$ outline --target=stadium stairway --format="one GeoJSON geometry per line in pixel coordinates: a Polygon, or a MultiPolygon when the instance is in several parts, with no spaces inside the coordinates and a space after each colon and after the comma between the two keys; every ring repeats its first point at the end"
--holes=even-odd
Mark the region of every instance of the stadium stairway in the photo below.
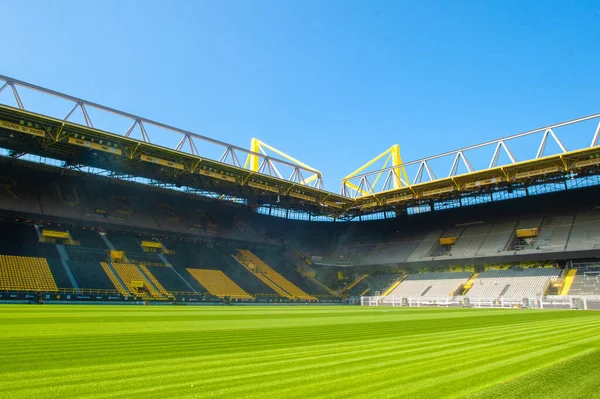
{"type": "Polygon", "coordinates": [[[316,300],[317,298],[307,293],[301,288],[290,280],[275,270],[255,254],[248,250],[241,250],[246,258],[258,265],[263,274],[269,279],[281,287],[293,297],[298,299],[307,300],[316,300]]]}
{"type": "Polygon", "coordinates": [[[164,297],[159,290],[148,277],[144,275],[144,274],[137,265],[124,263],[112,263],[111,265],[120,279],[124,284],[129,292],[130,292],[145,299],[164,299],[164,297]],[[135,286],[137,282],[146,283],[141,287],[135,286]]]}
{"type": "Polygon", "coordinates": [[[154,288],[156,290],[163,296],[170,299],[175,297],[167,291],[145,265],[138,265],[138,269],[142,272],[141,273],[149,282],[154,288]]]}
{"type": "Polygon", "coordinates": [[[366,274],[359,277],[359,278],[355,280],[345,287],[344,292],[351,290],[354,287],[367,277],[369,276],[366,274]]]}
{"type": "Polygon", "coordinates": [[[278,294],[266,283],[253,274],[248,268],[236,260],[232,255],[237,256],[237,249],[225,246],[216,246],[210,250],[219,260],[219,269],[221,270],[233,280],[245,291],[256,297],[269,297],[278,296],[278,294]]]}
{"type": "Polygon", "coordinates": [[[473,273],[473,274],[469,279],[463,286],[462,295],[466,295],[466,293],[470,290],[473,285],[474,280],[479,276],[479,273],[473,273]]]}
{"type": "Polygon", "coordinates": [[[208,290],[210,294],[220,298],[229,297],[235,299],[254,299],[251,295],[246,292],[238,285],[220,270],[196,269],[188,268],[187,271],[204,287],[208,290]]]}
{"type": "Polygon", "coordinates": [[[106,245],[110,250],[116,250],[115,246],[112,243],[108,238],[106,234],[101,234],[99,233],[100,236],[106,245]]]}
{"type": "Polygon", "coordinates": [[[233,254],[231,256],[240,264],[247,270],[279,295],[285,298],[294,299],[292,296],[281,287],[270,279],[265,276],[263,272],[259,271],[253,263],[246,260],[243,255],[238,253],[237,255],[233,254]]]}
{"type": "Polygon", "coordinates": [[[499,296],[501,297],[505,295],[510,288],[511,286],[511,284],[507,284],[500,293],[499,296]]]}
{"type": "Polygon", "coordinates": [[[56,248],[60,256],[60,261],[71,284],[73,288],[78,289],[79,286],[68,264],[69,260],[68,254],[63,244],[56,244],[56,248]]]}
{"type": "Polygon", "coordinates": [[[49,243],[29,242],[27,243],[23,243],[20,250],[20,254],[31,257],[44,258],[47,262],[53,277],[58,288],[74,288],[62,264],[56,245],[49,243]]]}
{"type": "Polygon", "coordinates": [[[82,290],[117,291],[114,284],[101,265],[99,261],[84,261],[69,259],[69,267],[78,285],[78,288],[82,290]]]}
{"type": "Polygon", "coordinates": [[[313,276],[308,276],[308,275],[305,277],[321,287],[325,290],[331,295],[335,297],[339,297],[340,296],[337,292],[333,290],[329,287],[313,276]]]}
{"type": "Polygon", "coordinates": [[[178,272],[176,268],[169,265],[167,266],[145,266],[149,271],[169,293],[174,292],[198,293],[198,291],[184,279],[182,275],[178,272]]]}
{"type": "Polygon", "coordinates": [[[129,296],[131,294],[127,290],[125,285],[120,279],[117,275],[113,268],[106,262],[99,262],[114,286],[121,295],[125,296],[129,296]]]}
{"type": "MultiPolygon", "coordinates": [[[[397,286],[401,284],[403,280],[408,276],[406,275],[404,275],[390,286],[382,295],[382,297],[385,297],[389,295],[397,286]]],[[[360,295],[363,296],[363,294],[360,295]]]]}
{"type": "Polygon", "coordinates": [[[577,269],[569,269],[565,277],[563,284],[559,293],[560,296],[564,296],[568,295],[574,280],[577,273],[577,269]]]}
{"type": "Polygon", "coordinates": [[[277,272],[268,265],[252,252],[248,250],[238,250],[238,256],[234,258],[256,276],[281,295],[290,299],[315,300],[317,299],[313,296],[309,295],[277,272]]]}
{"type": "Polygon", "coordinates": [[[530,267],[532,268],[516,269],[487,270],[479,274],[473,285],[466,295],[471,298],[520,298],[536,296],[541,296],[552,282],[558,280],[562,271],[552,268],[548,268],[530,267]]]}
{"type": "Polygon", "coordinates": [[[430,272],[422,273],[410,274],[388,295],[395,298],[404,297],[439,297],[437,298],[452,296],[461,286],[467,282],[472,275],[470,272],[430,272]]]}
{"type": "Polygon", "coordinates": [[[288,261],[290,265],[295,266],[301,275],[320,287],[331,295],[335,297],[340,297],[340,294],[332,289],[321,281],[316,277],[315,273],[310,274],[303,268],[307,265],[312,265],[312,262],[297,249],[288,242],[284,241],[287,250],[283,254],[284,259],[288,261]]]}
{"type": "Polygon", "coordinates": [[[252,252],[266,264],[275,270],[284,278],[304,292],[311,296],[324,295],[331,295],[329,289],[323,288],[322,284],[317,284],[312,280],[306,277],[306,273],[299,269],[285,257],[286,251],[269,249],[263,249],[252,252]]]}

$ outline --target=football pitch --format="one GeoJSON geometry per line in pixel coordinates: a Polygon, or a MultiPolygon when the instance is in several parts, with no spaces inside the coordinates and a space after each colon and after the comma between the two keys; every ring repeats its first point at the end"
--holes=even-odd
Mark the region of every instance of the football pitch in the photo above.
{"type": "Polygon", "coordinates": [[[391,308],[292,306],[169,307],[163,306],[0,305],[0,397],[13,399],[56,398],[313,398],[317,397],[372,398],[505,398],[600,398],[600,312],[585,311],[413,308],[391,308]]]}

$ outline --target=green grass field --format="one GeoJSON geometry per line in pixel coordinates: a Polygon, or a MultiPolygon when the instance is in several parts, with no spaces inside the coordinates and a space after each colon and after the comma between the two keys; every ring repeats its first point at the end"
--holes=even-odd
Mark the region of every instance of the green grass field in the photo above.
{"type": "Polygon", "coordinates": [[[294,307],[179,307],[0,305],[0,398],[211,398],[311,398],[316,397],[389,398],[449,398],[462,397],[485,398],[600,398],[600,313],[592,311],[491,310],[426,308],[294,307]]]}

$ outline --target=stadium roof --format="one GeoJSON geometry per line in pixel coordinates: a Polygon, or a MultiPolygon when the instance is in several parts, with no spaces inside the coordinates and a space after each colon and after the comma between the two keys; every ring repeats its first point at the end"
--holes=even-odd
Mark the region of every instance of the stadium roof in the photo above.
{"type": "Polygon", "coordinates": [[[155,179],[170,184],[207,189],[229,196],[247,198],[259,205],[265,203],[304,209],[312,213],[338,217],[381,211],[398,210],[429,203],[560,181],[600,173],[600,113],[409,162],[402,162],[398,146],[394,146],[344,179],[341,194],[325,191],[321,172],[254,138],[251,149],[246,149],[195,133],[114,109],[8,77],[0,75],[0,92],[12,91],[15,106],[0,103],[0,147],[10,150],[13,157],[32,154],[64,161],[64,167],[90,166],[125,174],[155,179]],[[590,146],[568,151],[559,138],[560,128],[591,121],[597,126],[590,134],[590,146]],[[68,113],[54,117],[27,107],[19,93],[24,90],[33,91],[45,98],[58,99],[67,105],[68,113]],[[539,143],[534,158],[518,161],[509,147],[518,139],[538,137],[539,143]],[[488,148],[490,162],[487,168],[474,168],[469,158],[471,151],[488,148]],[[99,129],[94,123],[97,115],[104,122],[107,116],[120,118],[128,127],[124,129],[99,129]],[[445,158],[453,159],[447,176],[438,177],[439,173],[432,165],[433,161],[445,158]],[[171,146],[153,144],[154,135],[177,137],[171,146]],[[559,150],[546,156],[550,141],[559,150]],[[382,159],[386,160],[383,166],[374,170],[368,169],[382,159]],[[72,120],[78,112],[82,117],[82,123],[77,123],[72,120]],[[268,156],[267,151],[274,152],[277,156],[268,156]],[[502,156],[507,160],[500,162],[502,156]]]}

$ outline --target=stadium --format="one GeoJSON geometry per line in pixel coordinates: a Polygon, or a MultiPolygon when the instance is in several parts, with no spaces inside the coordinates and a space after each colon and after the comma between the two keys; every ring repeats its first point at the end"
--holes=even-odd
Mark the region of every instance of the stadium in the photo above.
{"type": "Polygon", "coordinates": [[[477,397],[529,397],[530,392],[591,398],[597,369],[600,321],[593,309],[600,309],[600,113],[411,162],[404,162],[396,145],[343,179],[341,194],[325,191],[321,172],[254,138],[248,150],[5,76],[0,89],[11,94],[12,103],[0,105],[1,186],[0,301],[12,305],[2,310],[2,365],[7,366],[0,386],[6,397],[202,397],[327,396],[334,392],[359,397],[454,397],[456,392],[477,397]],[[29,91],[70,103],[67,115],[47,115],[26,107],[25,93],[29,91]],[[559,139],[563,128],[582,125],[592,145],[568,151],[559,139]],[[509,149],[514,141],[531,135],[540,141],[534,158],[517,161],[509,149]],[[103,130],[97,123],[103,113],[125,119],[129,128],[122,131],[103,130]],[[469,159],[471,149],[490,148],[489,168],[475,169],[469,159]],[[153,144],[152,129],[161,128],[178,139],[173,147],[153,144]],[[438,178],[431,165],[439,157],[451,158],[449,177],[438,178]],[[207,144],[221,148],[222,155],[213,159],[203,156],[207,144]],[[56,373],[53,364],[68,365],[56,373]],[[81,124],[71,120],[79,112],[81,124]],[[13,306],[25,303],[45,306],[13,306]]]}
{"type": "Polygon", "coordinates": [[[0,84],[0,399],[158,399],[237,398],[600,399],[600,121],[597,39],[600,35],[600,2],[327,0],[27,1],[2,1],[0,84]]]}

